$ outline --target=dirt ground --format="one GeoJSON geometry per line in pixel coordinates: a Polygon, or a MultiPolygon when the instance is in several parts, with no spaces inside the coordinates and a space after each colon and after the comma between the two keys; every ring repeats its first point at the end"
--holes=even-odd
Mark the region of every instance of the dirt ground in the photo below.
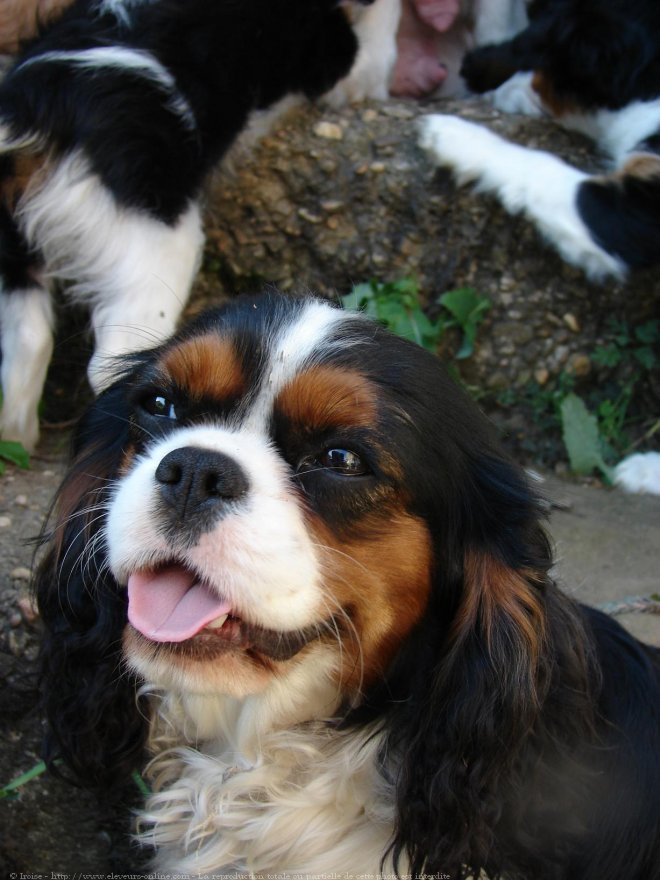
{"type": "MultiPolygon", "coordinates": [[[[39,626],[26,603],[34,548],[30,541],[38,534],[63,470],[67,447],[67,432],[49,431],[29,471],[10,467],[0,479],[0,717],[0,786],[37,764],[42,726],[35,704],[34,672],[39,626]]],[[[630,496],[617,491],[573,483],[549,475],[542,487],[547,497],[560,506],[551,513],[550,527],[557,543],[558,575],[569,592],[582,601],[598,605],[660,593],[657,540],[660,533],[660,498],[630,496]]],[[[71,875],[85,871],[100,876],[134,873],[144,867],[143,857],[130,845],[131,809],[139,800],[137,789],[129,788],[115,803],[99,803],[96,798],[43,775],[22,788],[18,799],[0,801],[0,876],[24,873],[49,877],[53,871],[71,875]]],[[[627,601],[619,620],[637,635],[660,646],[660,615],[630,610],[635,604],[627,601]]]]}

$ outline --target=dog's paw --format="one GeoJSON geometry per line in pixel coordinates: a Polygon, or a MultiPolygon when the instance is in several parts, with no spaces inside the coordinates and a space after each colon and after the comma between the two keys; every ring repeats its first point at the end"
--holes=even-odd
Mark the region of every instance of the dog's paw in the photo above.
{"type": "Polygon", "coordinates": [[[366,60],[364,64],[357,64],[348,76],[338,82],[331,90],[323,96],[323,101],[335,109],[339,109],[347,105],[354,104],[370,99],[384,102],[389,97],[389,83],[391,72],[391,64],[370,63],[366,60]]]}
{"type": "Polygon", "coordinates": [[[18,407],[12,415],[4,411],[0,416],[0,436],[2,440],[20,443],[28,453],[32,453],[36,447],[40,436],[40,430],[37,412],[25,407],[18,407]]]}
{"type": "Polygon", "coordinates": [[[646,453],[637,453],[627,457],[618,464],[615,470],[614,484],[626,491],[633,493],[660,495],[660,452],[648,452],[646,453]]]}
{"type": "Polygon", "coordinates": [[[484,130],[479,126],[455,116],[438,114],[424,116],[418,123],[419,133],[419,144],[430,156],[436,164],[443,166],[451,166],[459,176],[468,170],[463,160],[474,151],[474,146],[478,144],[482,138],[484,130]]]}
{"type": "Polygon", "coordinates": [[[514,114],[523,114],[529,116],[543,116],[544,112],[540,98],[532,87],[532,73],[518,73],[491,93],[489,97],[495,107],[502,112],[514,114]]]}

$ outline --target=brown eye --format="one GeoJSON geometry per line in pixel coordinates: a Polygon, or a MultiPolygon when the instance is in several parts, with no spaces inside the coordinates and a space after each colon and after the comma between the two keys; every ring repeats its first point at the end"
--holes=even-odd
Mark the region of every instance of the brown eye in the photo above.
{"type": "Polygon", "coordinates": [[[171,420],[177,420],[176,410],[173,402],[164,395],[158,394],[154,394],[143,399],[142,404],[143,409],[150,415],[171,420]]]}
{"type": "Polygon", "coordinates": [[[339,448],[331,448],[326,450],[319,456],[318,461],[319,466],[332,470],[335,473],[345,476],[360,476],[369,473],[369,469],[361,457],[354,452],[350,450],[339,448]]]}

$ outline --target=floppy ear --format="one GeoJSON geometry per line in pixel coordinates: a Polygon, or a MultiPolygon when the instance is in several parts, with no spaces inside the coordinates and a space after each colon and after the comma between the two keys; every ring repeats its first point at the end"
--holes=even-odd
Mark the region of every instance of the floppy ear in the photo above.
{"type": "MultiPolygon", "coordinates": [[[[454,547],[439,549],[430,613],[410,642],[401,661],[412,681],[390,720],[387,747],[398,759],[396,836],[391,850],[396,866],[402,856],[409,858],[411,875],[444,872],[454,878],[477,876],[487,864],[491,871],[499,864],[495,828],[501,817],[505,792],[513,786],[524,750],[543,727],[542,714],[558,663],[572,655],[571,641],[579,645],[585,640],[570,603],[557,593],[547,574],[550,563],[549,545],[539,521],[541,510],[522,473],[503,459],[482,458],[470,466],[460,498],[454,499],[454,547]]],[[[584,694],[586,673],[581,656],[569,657],[584,694]]],[[[449,537],[437,535],[439,547],[449,537]]]]}
{"type": "Polygon", "coordinates": [[[550,81],[553,91],[566,103],[569,110],[574,106],[616,109],[624,106],[639,96],[639,86],[645,82],[656,54],[656,43],[648,27],[624,10],[618,12],[603,4],[590,2],[576,3],[571,0],[569,7],[559,14],[559,7],[552,7],[547,17],[529,27],[530,39],[520,39],[520,51],[529,63],[527,69],[537,70],[550,81]]]}
{"type": "Polygon", "coordinates": [[[107,787],[119,783],[139,765],[145,734],[145,713],[140,713],[135,683],[121,663],[122,632],[126,622],[126,598],[108,570],[101,531],[109,492],[120,465],[128,434],[128,411],[123,396],[123,385],[117,384],[100,396],[82,420],[75,437],[73,463],[60,488],[54,506],[54,525],[44,540],[49,540],[48,549],[38,568],[35,587],[40,614],[45,627],[40,656],[41,693],[48,724],[45,745],[45,762],[56,772],[89,786],[107,787]],[[61,758],[65,769],[53,763],[61,758]]]}

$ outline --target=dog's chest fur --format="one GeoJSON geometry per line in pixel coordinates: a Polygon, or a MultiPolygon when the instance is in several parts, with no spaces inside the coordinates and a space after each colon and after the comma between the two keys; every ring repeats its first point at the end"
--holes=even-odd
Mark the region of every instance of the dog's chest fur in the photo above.
{"type": "Polygon", "coordinates": [[[343,731],[322,723],[307,724],[257,735],[247,734],[244,717],[225,717],[228,727],[219,739],[203,743],[203,751],[181,744],[181,734],[173,734],[173,716],[171,700],[154,722],[151,742],[158,752],[149,769],[154,792],[139,820],[143,842],[157,846],[156,870],[200,875],[232,872],[258,874],[322,875],[328,872],[328,853],[332,853],[332,871],[377,875],[393,831],[393,795],[377,764],[381,738],[375,730],[343,731]]]}

